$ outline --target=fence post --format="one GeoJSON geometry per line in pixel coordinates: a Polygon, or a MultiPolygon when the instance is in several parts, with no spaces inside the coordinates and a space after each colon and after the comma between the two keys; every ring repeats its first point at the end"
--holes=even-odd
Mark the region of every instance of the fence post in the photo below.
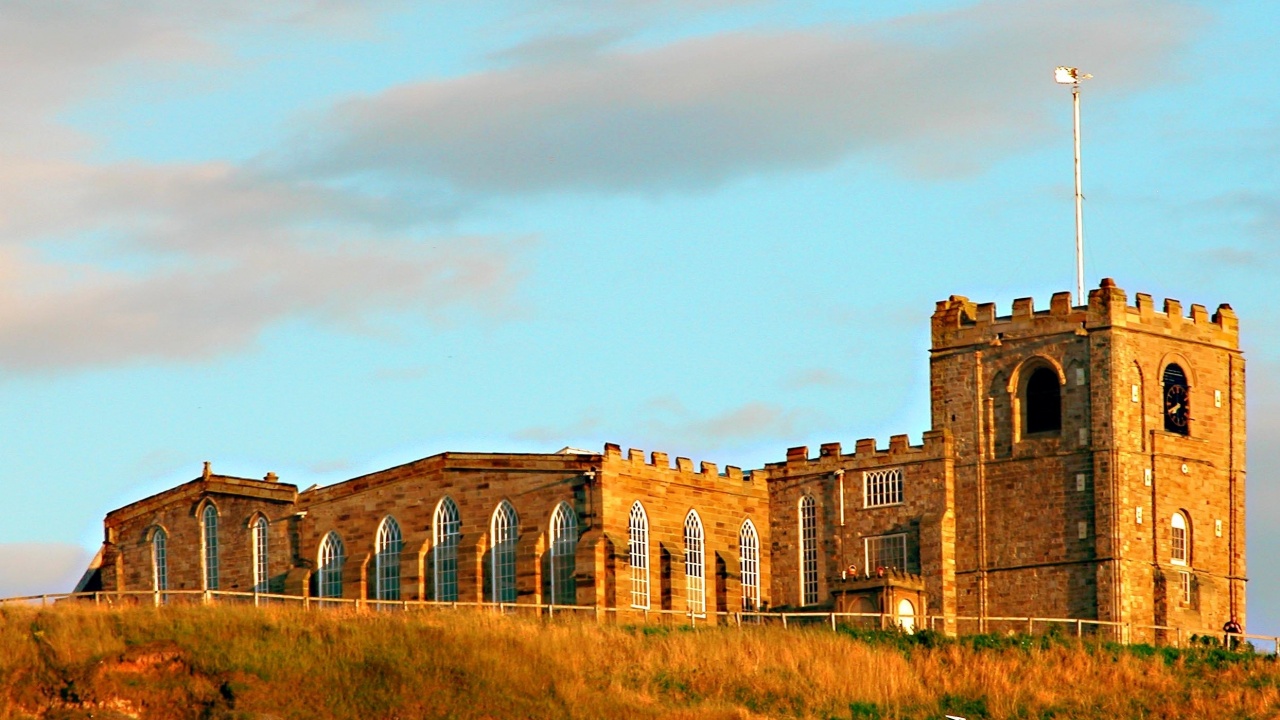
{"type": "Polygon", "coordinates": [[[1082,638],[1082,629],[1083,623],[1081,619],[1076,619],[1076,634],[1077,638],[1082,638]]]}
{"type": "Polygon", "coordinates": [[[1033,618],[1028,617],[1027,622],[1027,635],[1033,635],[1033,618]]]}
{"type": "Polygon", "coordinates": [[[836,626],[837,624],[836,619],[836,615],[833,611],[830,615],[830,622],[833,632],[837,630],[836,626]]]}
{"type": "Polygon", "coordinates": [[[787,615],[784,613],[781,614],[782,624],[784,629],[787,628],[787,615]]]}

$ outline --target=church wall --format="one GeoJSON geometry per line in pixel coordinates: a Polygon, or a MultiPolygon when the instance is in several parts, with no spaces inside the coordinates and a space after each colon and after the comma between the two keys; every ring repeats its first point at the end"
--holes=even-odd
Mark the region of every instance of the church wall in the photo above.
{"type": "Polygon", "coordinates": [[[739,540],[744,521],[751,519],[760,542],[759,577],[761,602],[766,605],[772,603],[769,552],[771,537],[768,490],[761,476],[728,466],[722,475],[714,464],[702,462],[696,472],[690,459],[677,457],[673,467],[666,453],[652,452],[647,462],[642,451],[632,449],[624,456],[617,445],[607,444],[601,472],[603,493],[603,527],[614,555],[616,574],[611,606],[627,613],[632,607],[629,541],[629,520],[634,503],[640,500],[649,523],[649,549],[650,609],[689,612],[684,529],[690,510],[696,511],[704,527],[706,606],[708,612],[735,612],[743,608],[739,540]]]}

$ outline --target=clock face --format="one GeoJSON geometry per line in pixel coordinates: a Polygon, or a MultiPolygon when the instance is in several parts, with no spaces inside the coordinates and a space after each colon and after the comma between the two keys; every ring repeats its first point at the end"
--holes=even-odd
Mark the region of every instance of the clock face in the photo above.
{"type": "Polygon", "coordinates": [[[1167,387],[1165,394],[1164,410],[1167,428],[1185,431],[1188,423],[1188,408],[1187,387],[1175,384],[1167,387]]]}

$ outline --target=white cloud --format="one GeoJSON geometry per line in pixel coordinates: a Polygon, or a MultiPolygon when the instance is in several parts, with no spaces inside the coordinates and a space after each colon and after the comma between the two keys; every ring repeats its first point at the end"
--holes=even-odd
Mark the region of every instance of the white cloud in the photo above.
{"type": "Polygon", "coordinates": [[[340,104],[328,120],[329,134],[297,145],[299,171],[335,177],[368,172],[471,194],[565,191],[658,192],[710,187],[748,174],[825,167],[859,152],[886,161],[906,172],[935,175],[973,172],[1029,144],[1052,126],[1047,101],[1062,90],[1050,81],[1051,68],[1067,60],[1097,72],[1092,92],[1119,92],[1176,79],[1168,66],[1203,14],[1181,3],[1052,2],[986,2],[965,9],[864,26],[730,33],[694,38],[651,49],[605,51],[579,62],[531,65],[405,85],[340,104]]]}

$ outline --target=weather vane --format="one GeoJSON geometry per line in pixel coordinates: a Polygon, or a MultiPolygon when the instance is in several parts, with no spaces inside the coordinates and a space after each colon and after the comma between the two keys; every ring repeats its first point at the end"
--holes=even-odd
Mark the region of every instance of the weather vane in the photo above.
{"type": "Polygon", "coordinates": [[[1054,72],[1055,83],[1072,85],[1075,193],[1076,245],[1077,305],[1085,305],[1082,215],[1081,153],[1080,146],[1080,103],[1079,98],[1080,82],[1092,78],[1092,74],[1081,74],[1077,67],[1058,66],[1054,72]]]}

